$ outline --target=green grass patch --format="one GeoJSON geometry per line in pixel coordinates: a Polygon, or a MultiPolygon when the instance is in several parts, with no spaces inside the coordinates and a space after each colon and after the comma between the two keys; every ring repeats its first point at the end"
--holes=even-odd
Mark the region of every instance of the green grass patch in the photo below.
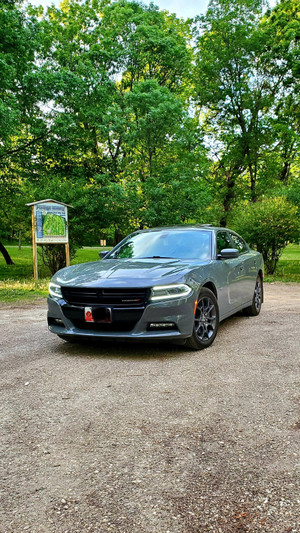
{"type": "MultiPolygon", "coordinates": [[[[0,256],[0,301],[5,302],[15,302],[19,300],[32,300],[38,297],[46,297],[48,293],[48,284],[52,276],[48,268],[43,265],[41,259],[38,260],[38,271],[39,279],[36,283],[33,279],[33,271],[32,246],[22,246],[20,251],[17,246],[7,245],[6,248],[15,264],[13,265],[6,265],[5,261],[1,253],[0,256]]],[[[96,261],[99,259],[99,255],[100,247],[86,247],[77,250],[75,258],[70,263],[75,264],[96,261]]]]}
{"type": "Polygon", "coordinates": [[[265,281],[268,282],[280,281],[281,282],[296,282],[300,283],[300,245],[295,244],[291,244],[286,247],[283,252],[278,262],[275,273],[271,276],[272,275],[265,275],[265,281]]]}
{"type": "Polygon", "coordinates": [[[300,244],[289,244],[284,250],[280,258],[279,262],[290,261],[297,261],[299,265],[300,257],[300,244]]]}
{"type": "MultiPolygon", "coordinates": [[[[33,281],[32,250],[31,246],[22,246],[20,251],[17,246],[10,245],[6,247],[15,264],[8,266],[0,253],[0,301],[9,302],[14,302],[20,300],[33,300],[34,298],[47,296],[48,290],[48,284],[52,274],[48,270],[42,263],[39,258],[39,279],[37,282],[33,281]]],[[[270,282],[278,281],[283,282],[300,282],[300,246],[295,244],[287,247],[284,251],[278,263],[276,271],[273,276],[265,275],[265,281],[270,282]]],[[[73,264],[96,261],[99,259],[99,255],[100,247],[86,247],[77,250],[75,258],[70,262],[73,264]]]]}
{"type": "MultiPolygon", "coordinates": [[[[1,253],[0,256],[0,280],[14,279],[17,280],[29,280],[33,278],[33,271],[32,246],[24,246],[19,251],[17,246],[5,246],[15,265],[6,265],[5,261],[1,253]]],[[[99,255],[100,247],[86,247],[77,250],[75,258],[70,262],[73,264],[96,261],[99,259],[99,255]]],[[[38,260],[38,271],[39,279],[51,279],[51,274],[49,270],[42,262],[41,257],[38,260]]]]}
{"type": "Polygon", "coordinates": [[[33,300],[39,297],[46,297],[48,293],[48,280],[36,281],[37,282],[28,280],[20,281],[12,279],[8,279],[4,281],[0,281],[0,301],[9,303],[14,302],[21,300],[33,300]]]}

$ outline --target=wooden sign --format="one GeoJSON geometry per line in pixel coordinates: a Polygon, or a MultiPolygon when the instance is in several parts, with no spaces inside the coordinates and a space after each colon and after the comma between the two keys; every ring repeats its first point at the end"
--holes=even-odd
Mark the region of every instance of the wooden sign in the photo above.
{"type": "Polygon", "coordinates": [[[26,205],[32,207],[32,232],[33,254],[33,261],[34,279],[38,279],[37,245],[40,244],[65,244],[66,258],[66,266],[70,265],[69,237],[68,234],[68,207],[73,207],[66,204],[50,199],[40,201],[27,204],[26,205]]]}

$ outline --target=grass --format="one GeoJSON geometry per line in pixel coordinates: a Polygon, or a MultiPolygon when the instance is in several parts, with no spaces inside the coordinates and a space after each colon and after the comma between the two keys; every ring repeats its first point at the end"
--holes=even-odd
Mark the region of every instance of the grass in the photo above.
{"type": "Polygon", "coordinates": [[[7,302],[15,302],[19,300],[33,300],[39,297],[46,297],[48,293],[48,280],[33,281],[27,280],[20,281],[12,279],[9,279],[5,281],[0,281],[0,301],[7,302]]]}
{"type": "MultiPolygon", "coordinates": [[[[39,261],[39,279],[36,283],[33,279],[32,254],[32,250],[31,246],[25,246],[19,251],[17,246],[6,246],[15,264],[8,266],[0,253],[0,301],[5,302],[15,302],[19,300],[33,300],[38,297],[46,297],[48,293],[48,285],[51,275],[48,269],[39,261]]],[[[276,281],[287,282],[300,282],[300,246],[296,244],[288,246],[284,251],[278,263],[274,276],[266,275],[265,282],[272,282],[276,281]]],[[[75,257],[70,264],[76,264],[85,262],[98,261],[99,255],[100,247],[85,247],[78,250],[75,257]]]]}
{"type": "Polygon", "coordinates": [[[272,282],[276,281],[285,282],[296,282],[300,283],[300,245],[296,244],[291,244],[286,247],[283,252],[278,262],[275,273],[271,276],[272,275],[265,275],[264,281],[268,282],[272,282]]]}
{"type": "MultiPolygon", "coordinates": [[[[39,280],[34,282],[33,277],[32,246],[23,246],[19,252],[18,246],[7,245],[6,248],[15,264],[13,265],[6,265],[4,259],[0,253],[0,301],[9,303],[21,300],[31,300],[41,296],[46,297],[48,293],[48,285],[49,281],[52,276],[48,268],[43,265],[40,258],[38,270],[39,280]]],[[[78,250],[75,257],[70,264],[75,264],[95,261],[99,259],[99,255],[100,247],[85,247],[78,250]]]]}

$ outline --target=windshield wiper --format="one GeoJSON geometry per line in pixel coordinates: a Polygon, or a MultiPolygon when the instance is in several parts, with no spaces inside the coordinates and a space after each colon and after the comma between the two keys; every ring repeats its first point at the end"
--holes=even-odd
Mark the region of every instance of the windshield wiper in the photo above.
{"type": "Polygon", "coordinates": [[[148,259],[159,259],[157,258],[162,259],[172,259],[176,260],[178,258],[163,256],[155,255],[153,256],[148,256],[143,258],[148,259]]]}

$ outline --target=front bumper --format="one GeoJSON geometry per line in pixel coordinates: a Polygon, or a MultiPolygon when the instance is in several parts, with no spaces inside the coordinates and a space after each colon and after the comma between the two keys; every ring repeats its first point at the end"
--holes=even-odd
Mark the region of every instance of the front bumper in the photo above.
{"type": "Polygon", "coordinates": [[[84,306],[66,304],[64,299],[55,299],[49,296],[48,299],[48,327],[51,332],[60,335],[74,337],[74,336],[91,338],[140,340],[164,340],[175,340],[184,339],[192,335],[194,320],[194,305],[195,297],[192,293],[188,298],[150,303],[143,308],[138,309],[111,307],[113,316],[111,327],[99,327],[99,324],[84,324],[84,306]],[[164,328],[149,331],[150,324],[162,322],[175,324],[173,328],[164,328]]]}

